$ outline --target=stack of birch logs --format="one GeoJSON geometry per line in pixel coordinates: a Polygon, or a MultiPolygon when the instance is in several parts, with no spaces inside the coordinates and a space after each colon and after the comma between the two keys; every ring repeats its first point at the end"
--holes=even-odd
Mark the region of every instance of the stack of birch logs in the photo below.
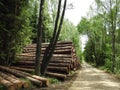
{"type": "MultiPolygon", "coordinates": [[[[72,70],[76,70],[80,65],[79,60],[76,55],[75,49],[72,42],[58,42],[56,45],[54,52],[54,53],[48,66],[47,69],[46,75],[52,77],[63,80],[66,79],[69,74],[72,70]]],[[[33,72],[35,67],[35,58],[36,48],[36,44],[31,44],[33,45],[28,45],[28,46],[24,48],[23,53],[18,56],[20,60],[16,63],[14,65],[12,68],[27,72],[33,72]]],[[[43,55],[47,46],[48,46],[48,43],[43,43],[42,46],[42,54],[41,54],[43,58],[43,55]]],[[[40,64],[42,62],[41,60],[40,64]]]]}
{"type": "Polygon", "coordinates": [[[42,77],[30,74],[16,69],[14,69],[10,66],[8,67],[4,66],[0,66],[0,84],[2,84],[5,88],[5,90],[21,90],[23,88],[29,88],[30,87],[30,83],[27,81],[25,80],[28,80],[33,84],[39,87],[44,87],[48,86],[49,82],[47,79],[42,77]]]}

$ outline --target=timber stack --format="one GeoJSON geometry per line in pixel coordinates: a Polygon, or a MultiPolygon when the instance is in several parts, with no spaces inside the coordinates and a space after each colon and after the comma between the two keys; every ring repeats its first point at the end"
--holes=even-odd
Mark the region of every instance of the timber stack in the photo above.
{"type": "Polygon", "coordinates": [[[27,88],[30,88],[30,82],[34,85],[36,85],[38,87],[47,87],[49,83],[48,79],[35,75],[34,75],[24,72],[20,70],[15,69],[10,66],[8,67],[4,66],[0,66],[0,84],[2,84],[5,88],[5,90],[19,90],[27,88]],[[29,79],[29,83],[28,81],[29,79]]]}
{"type": "MultiPolygon", "coordinates": [[[[77,58],[76,54],[75,47],[74,47],[72,42],[58,42],[56,45],[54,52],[54,53],[47,68],[47,70],[46,75],[50,77],[53,77],[58,79],[63,80],[67,78],[68,75],[69,77],[70,72],[75,70],[79,67],[80,67],[79,59],[77,58]]],[[[23,49],[23,53],[18,56],[19,60],[17,63],[16,62],[12,68],[19,70],[24,71],[29,73],[34,71],[35,65],[35,58],[36,48],[36,44],[33,44],[29,45],[23,49]]],[[[48,43],[43,43],[42,45],[42,49],[41,53],[42,52],[41,56],[43,57],[45,51],[47,46],[48,46],[48,43]]],[[[40,62],[41,64],[42,62],[42,58],[40,62]]]]}

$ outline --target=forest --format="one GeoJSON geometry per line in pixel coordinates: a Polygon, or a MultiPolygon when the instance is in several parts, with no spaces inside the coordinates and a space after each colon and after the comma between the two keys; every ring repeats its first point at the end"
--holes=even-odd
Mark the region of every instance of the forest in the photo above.
{"type": "MultiPolygon", "coordinates": [[[[1,0],[0,3],[0,64],[3,65],[11,65],[17,59],[16,56],[20,53],[22,52],[23,47],[24,47],[29,44],[33,43],[37,43],[37,32],[39,26],[40,28],[40,24],[38,27],[39,17],[39,5],[40,1],[38,0],[21,0],[23,1],[13,0],[12,1],[6,0],[8,1],[1,0]]],[[[52,38],[52,34],[53,34],[55,30],[52,30],[58,27],[54,25],[56,22],[57,13],[58,1],[54,0],[50,0],[48,1],[44,1],[44,8],[42,12],[42,38],[41,42],[44,43],[50,42],[50,41],[52,38]]],[[[73,41],[78,49],[80,48],[79,45],[79,34],[76,27],[67,19],[64,19],[61,32],[59,36],[58,41],[73,41]],[[68,36],[69,35],[71,36],[68,36]]],[[[79,54],[79,50],[77,53],[79,54]]],[[[62,15],[59,16],[62,17],[62,15]]]]}
{"type": "MultiPolygon", "coordinates": [[[[76,62],[77,62],[76,67],[80,65],[83,61],[85,61],[97,67],[105,70],[109,72],[113,73],[120,76],[120,38],[119,40],[120,34],[120,0],[94,0],[94,2],[90,7],[88,14],[81,19],[77,26],[75,26],[72,22],[65,18],[65,12],[67,9],[67,0],[0,0],[0,69],[5,69],[5,70],[10,72],[9,68],[5,68],[1,66],[14,66],[19,60],[18,56],[23,55],[22,53],[25,52],[25,47],[30,45],[34,45],[31,47],[34,52],[34,74],[40,76],[44,76],[47,71],[48,64],[49,64],[55,53],[55,49],[57,54],[58,54],[56,48],[63,49],[65,49],[63,47],[67,48],[68,49],[67,45],[71,45],[72,50],[74,45],[75,49],[76,50],[70,51],[66,55],[67,59],[71,54],[75,54],[76,53],[75,57],[76,62]],[[88,38],[88,42],[87,40],[83,53],[82,50],[80,38],[81,35],[86,35],[88,38]],[[63,44],[58,42],[64,42],[65,46],[63,44]],[[45,46],[45,50],[43,50],[45,46]],[[77,60],[79,59],[79,63],[77,60]]],[[[22,73],[26,76],[22,76],[23,77],[27,76],[34,77],[30,74],[22,73]]],[[[25,62],[20,61],[25,64],[26,63],[28,64],[28,62],[24,61],[25,62]]],[[[56,65],[64,66],[63,65],[63,64],[61,65],[57,63],[56,65]]],[[[33,71],[33,66],[32,68],[31,70],[33,71]]],[[[33,61],[32,60],[32,65],[33,65],[33,61]]],[[[65,68],[61,69],[63,71],[64,69],[65,68]]],[[[31,64],[31,60],[30,62],[29,64],[31,64]]],[[[21,74],[17,75],[21,76],[21,74]]],[[[1,81],[1,77],[0,75],[0,79],[1,81]]],[[[4,77],[4,74],[0,74],[3,75],[4,77]]],[[[54,69],[53,66],[52,69],[54,69]]],[[[75,8],[70,8],[73,9],[75,8]]]]}
{"type": "Polygon", "coordinates": [[[82,19],[78,25],[77,26],[78,30],[80,34],[84,34],[88,36],[89,39],[86,45],[84,53],[84,59],[88,62],[93,64],[98,67],[101,67],[106,70],[110,72],[112,72],[119,75],[120,73],[120,42],[119,38],[120,34],[120,0],[95,0],[95,1],[94,5],[91,5],[90,10],[88,17],[82,17],[82,19]]]}

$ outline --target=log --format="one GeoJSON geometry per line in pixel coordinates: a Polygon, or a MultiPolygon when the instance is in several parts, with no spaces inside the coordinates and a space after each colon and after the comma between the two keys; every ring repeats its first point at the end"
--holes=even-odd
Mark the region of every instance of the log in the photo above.
{"type": "Polygon", "coordinates": [[[45,75],[47,75],[47,76],[56,78],[60,80],[64,80],[68,77],[66,75],[62,74],[54,73],[50,72],[46,72],[45,75]]]}
{"type": "Polygon", "coordinates": [[[23,88],[28,88],[30,86],[28,82],[23,80],[21,80],[23,85],[23,88]]]}
{"type": "MultiPolygon", "coordinates": [[[[71,48],[65,48],[61,47],[63,48],[59,47],[61,48],[55,48],[54,53],[55,54],[68,54],[69,52],[69,54],[73,52],[71,48]]],[[[24,49],[23,53],[35,53],[36,52],[36,48],[32,48],[28,49],[24,49]]],[[[42,48],[42,49],[41,53],[44,54],[45,50],[45,48],[42,48]]]]}
{"type": "Polygon", "coordinates": [[[5,79],[0,76],[0,83],[8,89],[6,90],[16,90],[13,84],[14,83],[12,83],[9,81],[5,79]]]}
{"type": "MultiPolygon", "coordinates": [[[[74,48],[73,45],[67,44],[63,45],[56,45],[55,50],[58,49],[67,49],[74,48]]],[[[25,50],[32,50],[36,49],[36,45],[35,47],[34,44],[31,44],[31,46],[25,46],[27,47],[23,48],[23,52],[25,50]]],[[[44,50],[46,49],[46,46],[43,46],[43,44],[41,49],[44,50]]]]}
{"type": "Polygon", "coordinates": [[[33,84],[39,87],[42,87],[42,82],[34,78],[27,76],[26,78],[30,80],[33,84]]]}
{"type": "Polygon", "coordinates": [[[54,54],[71,54],[72,50],[70,49],[65,49],[61,50],[54,50],[54,54]]]}
{"type": "Polygon", "coordinates": [[[10,68],[16,69],[22,71],[30,73],[34,72],[34,69],[26,68],[19,67],[11,66],[10,68]]]}
{"type": "MultiPolygon", "coordinates": [[[[35,57],[30,58],[32,57],[23,56],[25,57],[20,57],[18,62],[23,61],[27,62],[28,61],[35,61],[35,57]]],[[[63,60],[66,61],[64,60],[68,61],[66,60],[71,61],[69,60],[73,61],[73,59],[72,58],[62,57],[53,57],[52,56],[51,61],[63,60]]],[[[41,59],[41,61],[42,61],[42,60],[41,59]]]]}
{"type": "MultiPolygon", "coordinates": [[[[23,56],[28,57],[32,58],[30,57],[34,58],[35,56],[35,52],[31,52],[27,53],[23,53],[19,55],[17,56],[19,57],[23,57],[21,56],[25,57],[23,56]]],[[[53,54],[53,57],[61,57],[66,58],[64,57],[68,58],[71,58],[71,54],[53,54]]],[[[43,56],[43,54],[40,55],[43,56]]]]}
{"type": "Polygon", "coordinates": [[[48,66],[54,66],[63,67],[67,67],[70,71],[70,63],[49,63],[48,66]]]}
{"type": "MultiPolygon", "coordinates": [[[[35,71],[34,70],[35,66],[33,66],[26,64],[28,65],[25,65],[21,64],[23,65],[19,64],[19,61],[17,64],[11,67],[12,68],[23,71],[30,73],[35,71]]],[[[71,65],[71,63],[66,63],[62,62],[64,63],[49,63],[48,66],[55,66],[58,67],[56,66],[61,67],[67,67],[70,71],[71,65]]]]}
{"type": "MultiPolygon", "coordinates": [[[[69,72],[69,68],[67,67],[60,67],[56,66],[58,67],[54,66],[48,66],[47,69],[49,71],[62,72],[68,74],[69,72]]],[[[32,72],[35,70],[33,69],[28,69],[28,71],[27,70],[27,68],[15,67],[11,66],[13,67],[10,67],[10,68],[22,71],[28,72],[32,72]]]]}
{"type": "Polygon", "coordinates": [[[55,47],[55,50],[61,50],[68,49],[72,49],[74,47],[70,46],[66,46],[62,47],[55,47]]]}
{"type": "Polygon", "coordinates": [[[5,70],[5,71],[15,75],[15,76],[29,79],[32,83],[40,87],[42,86],[42,82],[31,77],[29,76],[33,76],[32,75],[24,72],[13,69],[9,69],[8,67],[0,66],[0,70],[5,70]]]}
{"type": "Polygon", "coordinates": [[[50,63],[72,63],[72,60],[51,60],[50,63]]]}
{"type": "MultiPolygon", "coordinates": [[[[63,45],[73,45],[72,42],[57,42],[56,46],[63,45]]],[[[33,44],[26,46],[26,48],[29,47],[36,47],[36,44],[33,44]]],[[[42,47],[47,47],[49,43],[42,43],[42,47]]]]}
{"type": "Polygon", "coordinates": [[[4,72],[0,72],[0,76],[14,84],[14,86],[16,89],[20,89],[22,86],[22,82],[19,80],[12,77],[8,75],[3,73],[4,72]]]}
{"type": "Polygon", "coordinates": [[[42,81],[42,86],[44,87],[45,85],[45,87],[49,85],[49,80],[45,78],[34,75],[31,77],[33,77],[38,80],[42,81]]]}
{"type": "Polygon", "coordinates": [[[16,80],[20,80],[22,83],[22,87],[24,88],[28,88],[30,86],[28,82],[18,78],[13,75],[8,73],[9,76],[15,78],[16,80]]]}
{"type": "Polygon", "coordinates": [[[69,73],[69,71],[67,67],[60,67],[48,66],[47,69],[47,71],[60,72],[67,74],[69,73]]]}
{"type": "Polygon", "coordinates": [[[12,64],[15,65],[22,65],[31,66],[35,65],[35,62],[33,61],[19,61],[19,62],[12,64]]]}
{"type": "Polygon", "coordinates": [[[23,65],[18,64],[20,63],[16,63],[19,65],[13,65],[16,67],[25,68],[30,69],[34,69],[35,67],[35,66],[23,65]]]}
{"type": "MultiPolygon", "coordinates": [[[[28,60],[24,61],[26,60],[22,60],[18,62],[13,64],[14,65],[27,65],[32,66],[30,65],[35,65],[35,61],[26,61],[28,60]]],[[[74,61],[70,60],[51,60],[50,63],[72,63],[74,61]]]]}

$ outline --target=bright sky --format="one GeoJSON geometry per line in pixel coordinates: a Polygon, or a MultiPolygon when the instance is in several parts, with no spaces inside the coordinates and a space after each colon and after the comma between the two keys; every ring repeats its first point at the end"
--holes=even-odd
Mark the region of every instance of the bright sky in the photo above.
{"type": "Polygon", "coordinates": [[[69,3],[73,3],[74,7],[74,9],[67,9],[66,12],[65,17],[67,18],[72,22],[73,22],[74,25],[77,25],[79,23],[82,16],[87,16],[87,12],[89,11],[89,8],[92,3],[94,0],[67,0],[69,5],[69,3]]]}

